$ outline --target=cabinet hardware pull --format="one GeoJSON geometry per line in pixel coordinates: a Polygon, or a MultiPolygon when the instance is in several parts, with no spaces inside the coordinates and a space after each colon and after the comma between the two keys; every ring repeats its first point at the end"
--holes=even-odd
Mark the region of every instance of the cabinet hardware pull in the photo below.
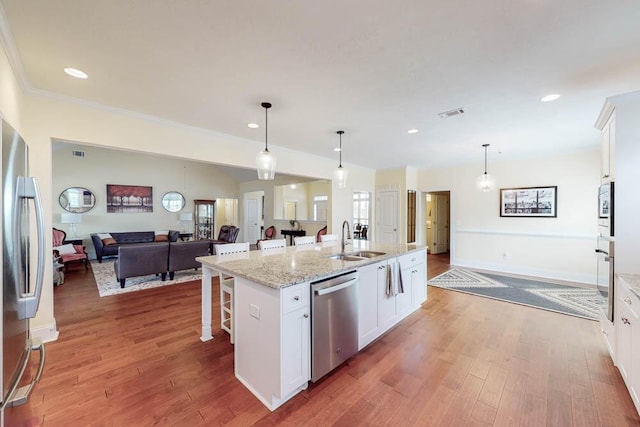
{"type": "Polygon", "coordinates": [[[296,301],[299,301],[300,297],[299,299],[299,296],[294,296],[294,298],[292,298],[296,301]]]}
{"type": "Polygon", "coordinates": [[[625,297],[624,300],[628,305],[631,305],[632,304],[632,300],[628,297],[625,297]]]}
{"type": "Polygon", "coordinates": [[[382,266],[378,266],[379,271],[381,269],[383,269],[387,267],[382,265],[380,265],[382,266]]]}
{"type": "Polygon", "coordinates": [[[412,258],[411,261],[414,262],[416,261],[416,258],[412,258]]]}
{"type": "Polygon", "coordinates": [[[630,321],[627,318],[621,317],[622,322],[627,325],[630,325],[630,321]]]}
{"type": "Polygon", "coordinates": [[[308,318],[309,316],[306,312],[303,316],[304,318],[308,318]]]}

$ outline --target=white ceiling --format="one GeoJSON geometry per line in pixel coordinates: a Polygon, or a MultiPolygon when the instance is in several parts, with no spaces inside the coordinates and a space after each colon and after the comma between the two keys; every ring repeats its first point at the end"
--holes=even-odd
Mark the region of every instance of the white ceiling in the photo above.
{"type": "Polygon", "coordinates": [[[247,122],[264,123],[263,100],[274,103],[269,113],[269,143],[275,154],[280,146],[337,159],[335,130],[343,129],[344,161],[379,169],[409,165],[427,168],[473,162],[483,165],[482,143],[491,143],[489,157],[516,158],[597,147],[599,134],[592,126],[606,97],[640,89],[640,4],[635,0],[520,0],[458,1],[406,0],[398,2],[375,0],[285,2],[276,0],[247,1],[103,0],[0,0],[18,58],[24,71],[17,71],[31,93],[52,93],[264,142],[264,129],[247,129],[247,122]],[[77,67],[90,75],[88,80],[77,80],[61,72],[64,67],[77,67]],[[441,120],[437,113],[462,106],[466,114],[441,120]],[[564,95],[556,102],[542,103],[538,99],[553,92],[564,95]],[[406,134],[409,128],[421,129],[417,135],[406,134]]]}

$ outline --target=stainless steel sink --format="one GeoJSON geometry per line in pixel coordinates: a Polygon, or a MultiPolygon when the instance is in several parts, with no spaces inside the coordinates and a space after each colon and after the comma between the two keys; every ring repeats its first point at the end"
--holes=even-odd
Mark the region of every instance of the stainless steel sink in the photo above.
{"type": "Polygon", "coordinates": [[[333,259],[345,261],[361,261],[367,258],[364,257],[356,256],[349,254],[336,254],[328,257],[328,258],[333,259]]]}
{"type": "Polygon", "coordinates": [[[367,258],[372,258],[384,255],[386,255],[386,253],[382,252],[371,251],[363,250],[364,251],[359,251],[351,253],[347,255],[367,258]]]}

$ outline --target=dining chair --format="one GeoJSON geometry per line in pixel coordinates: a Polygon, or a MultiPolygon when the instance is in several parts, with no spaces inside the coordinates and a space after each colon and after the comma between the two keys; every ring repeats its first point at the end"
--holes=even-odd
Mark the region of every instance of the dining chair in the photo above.
{"type": "Polygon", "coordinates": [[[298,237],[294,237],[294,246],[311,245],[315,245],[316,241],[316,237],[314,236],[302,236],[298,237]]]}
{"type": "Polygon", "coordinates": [[[276,239],[272,240],[264,240],[259,242],[259,247],[262,251],[276,249],[281,248],[285,248],[286,246],[286,239],[276,239]]]}
{"type": "Polygon", "coordinates": [[[327,233],[327,227],[326,225],[320,229],[317,233],[316,237],[317,237],[316,241],[319,242],[321,242],[321,236],[326,235],[327,233]]]}
{"type": "Polygon", "coordinates": [[[361,234],[362,226],[360,223],[355,223],[357,224],[354,224],[353,238],[355,239],[359,239],[361,238],[361,234]]]}
{"type": "Polygon", "coordinates": [[[321,240],[323,243],[326,242],[334,242],[338,241],[338,235],[334,234],[326,234],[321,236],[321,240]]]}
{"type": "MultiPolygon", "coordinates": [[[[228,332],[230,336],[230,342],[234,345],[234,332],[235,328],[234,311],[234,278],[219,271],[220,293],[220,315],[221,329],[228,332]]],[[[242,243],[220,244],[215,245],[215,254],[222,257],[240,253],[249,252],[250,248],[249,242],[242,243]]]]}

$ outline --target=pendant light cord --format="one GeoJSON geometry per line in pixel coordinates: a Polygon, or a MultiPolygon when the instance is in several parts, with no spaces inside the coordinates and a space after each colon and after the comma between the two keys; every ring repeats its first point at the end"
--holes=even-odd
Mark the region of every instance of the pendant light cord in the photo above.
{"type": "Polygon", "coordinates": [[[487,149],[489,145],[490,144],[483,144],[483,146],[485,150],[485,158],[484,171],[484,175],[487,175],[487,149]]]}
{"type": "Polygon", "coordinates": [[[266,152],[270,151],[268,149],[268,107],[265,107],[265,152],[266,152]]]}
{"type": "Polygon", "coordinates": [[[342,134],[344,134],[344,131],[341,130],[336,132],[339,136],[339,168],[342,168],[342,141],[341,143],[342,134]]]}

